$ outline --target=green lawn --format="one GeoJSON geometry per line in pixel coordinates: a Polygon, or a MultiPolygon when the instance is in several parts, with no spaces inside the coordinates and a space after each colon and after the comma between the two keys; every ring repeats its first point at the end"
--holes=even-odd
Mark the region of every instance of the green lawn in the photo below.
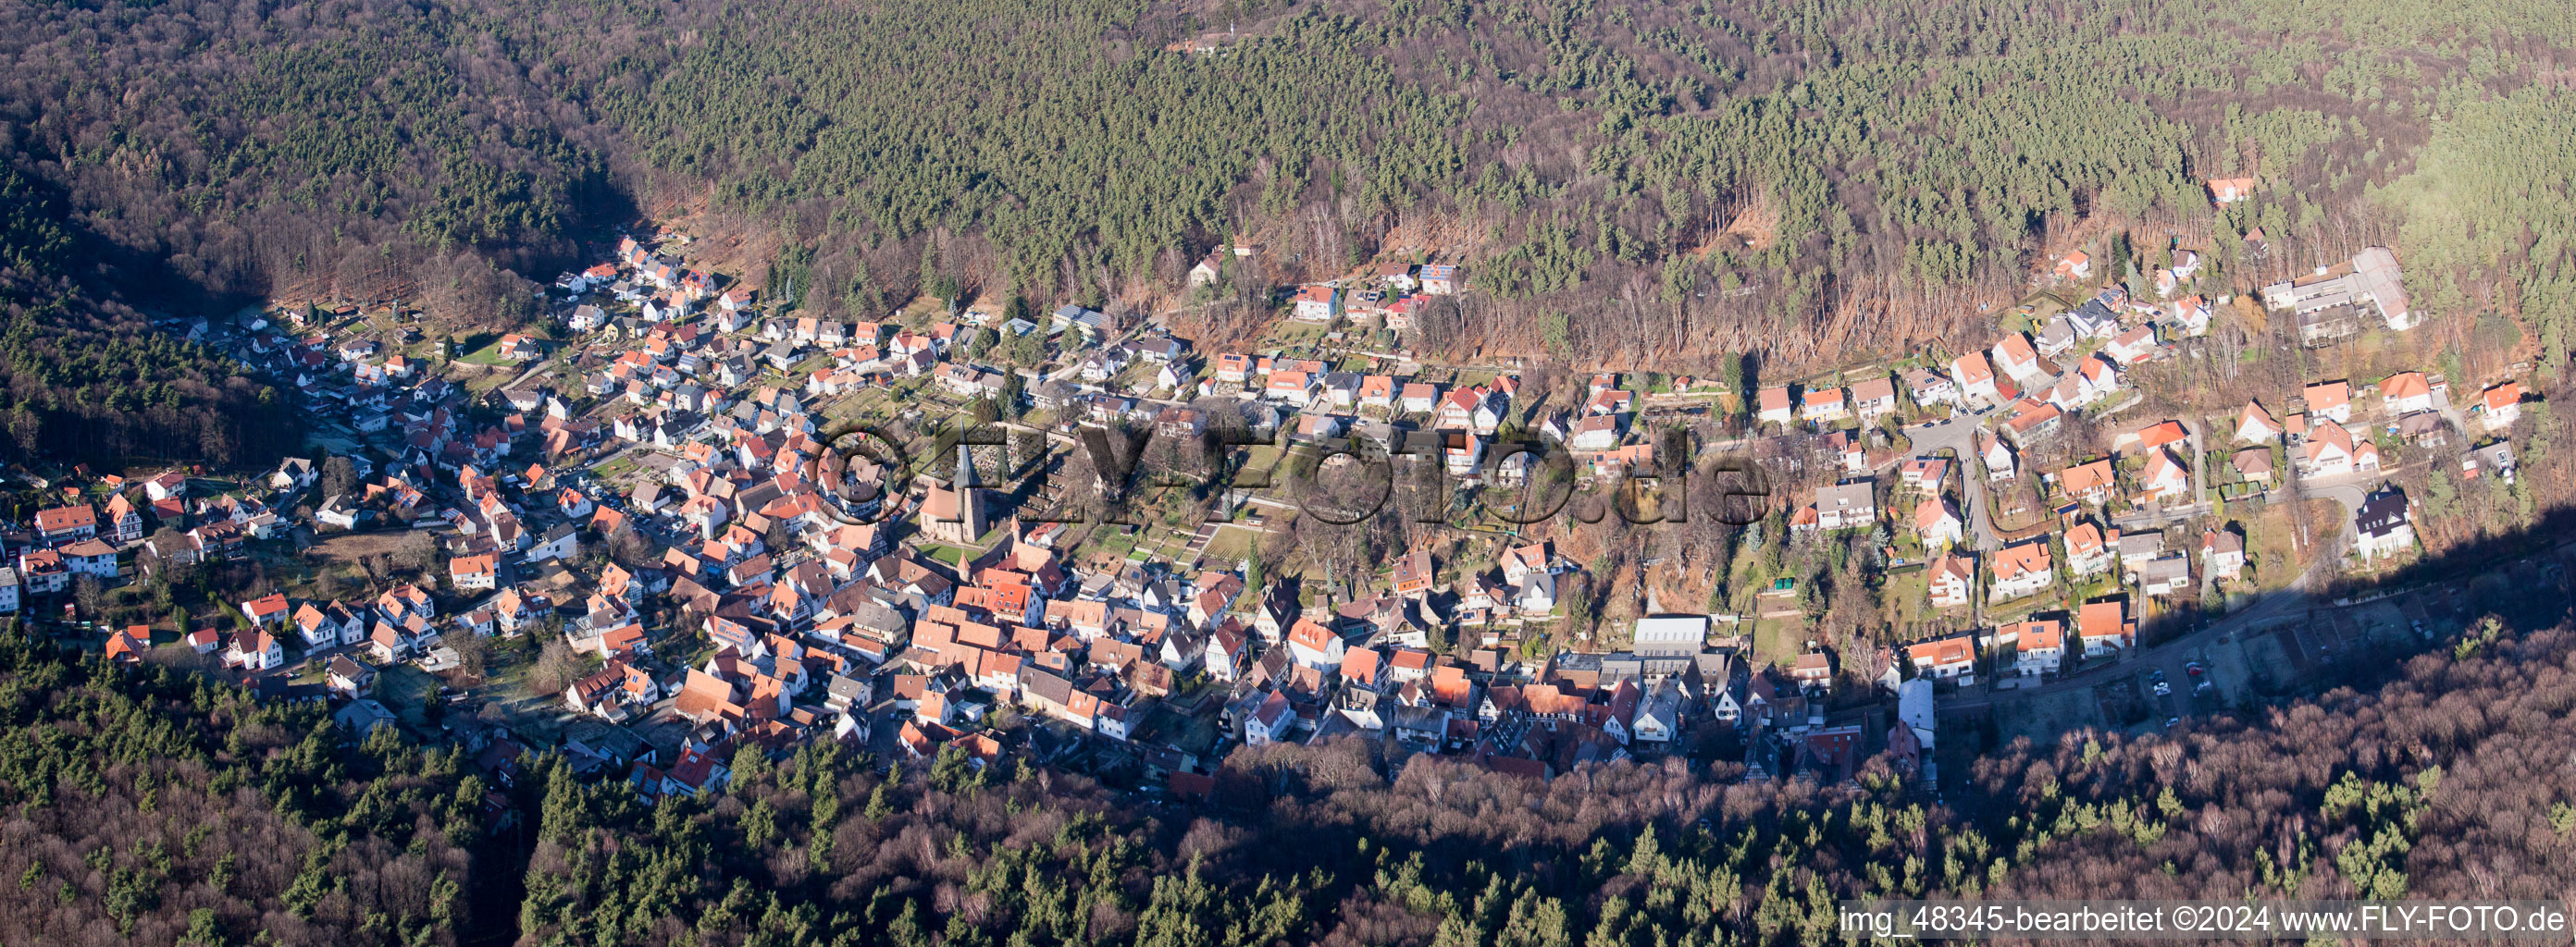
{"type": "Polygon", "coordinates": [[[1881,599],[1901,634],[1909,627],[1923,622],[1940,613],[1930,604],[1928,588],[1929,572],[1920,569],[1889,577],[1881,590],[1881,599]]]}
{"type": "Polygon", "coordinates": [[[1254,549],[1259,534],[1248,527],[1236,526],[1220,526],[1201,554],[1210,561],[1222,565],[1235,563],[1250,556],[1254,549]]]}
{"type": "Polygon", "coordinates": [[[1291,348],[1312,344],[1324,336],[1327,327],[1319,324],[1298,322],[1284,318],[1276,321],[1271,329],[1260,340],[1259,347],[1265,349],[1291,348]]]}
{"type": "Polygon", "coordinates": [[[1089,544],[1093,550],[1119,557],[1128,557],[1137,546],[1136,537],[1116,529],[1096,530],[1089,544]]]}
{"type": "Polygon", "coordinates": [[[1761,619],[1753,622],[1753,661],[1785,666],[1793,663],[1796,657],[1804,652],[1803,621],[1795,619],[1761,619]]]}

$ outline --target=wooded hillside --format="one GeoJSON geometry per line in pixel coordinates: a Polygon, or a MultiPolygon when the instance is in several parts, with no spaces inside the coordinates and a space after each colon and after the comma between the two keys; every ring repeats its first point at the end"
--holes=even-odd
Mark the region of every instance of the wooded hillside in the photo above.
{"type": "Polygon", "coordinates": [[[1243,750],[1228,759],[1207,802],[1163,807],[1007,758],[981,771],[955,752],[886,773],[827,743],[777,762],[738,753],[729,791],[644,807],[621,780],[584,785],[540,756],[508,797],[533,823],[489,837],[484,783],[461,754],[411,751],[387,736],[351,745],[312,708],[258,703],[236,689],[160,668],[130,669],[0,640],[0,878],[0,941],[57,944],[440,944],[1139,945],[1791,944],[1829,939],[1835,899],[1873,895],[2146,898],[2565,898],[2576,875],[2576,776],[2563,744],[2576,704],[2576,630],[2523,633],[2490,619],[2451,649],[2391,666],[2388,681],[2143,739],[2075,731],[2053,746],[2007,745],[1976,765],[1966,790],[1937,804],[1911,794],[1873,761],[1853,786],[1731,781],[1734,773],[1618,763],[1539,782],[1443,757],[1390,762],[1362,741],[1243,750]]]}
{"type": "Polygon", "coordinates": [[[642,809],[621,789],[575,792],[560,780],[549,787],[540,846],[531,864],[523,942],[581,944],[981,944],[1688,945],[1821,943],[1832,939],[1834,899],[1875,895],[2073,898],[2564,898],[2576,866],[2576,783],[2561,738],[2576,707],[2576,634],[2562,629],[2521,637],[2502,630],[2452,654],[2416,657],[2384,685],[2142,741],[2078,731],[2054,746],[2012,746],[1977,766],[1974,791],[1944,807],[1906,796],[1878,768],[1847,790],[1792,783],[1722,784],[1673,766],[1612,765],[1542,782],[1424,756],[1392,773],[1360,742],[1247,749],[1229,759],[1211,808],[1146,810],[1078,781],[1005,765],[979,773],[958,755],[885,779],[850,768],[850,759],[812,750],[785,764],[747,763],[729,794],[642,809]]]}
{"type": "Polygon", "coordinates": [[[190,673],[156,668],[129,669],[25,644],[13,630],[0,646],[0,834],[0,943],[60,945],[190,944],[205,947],[255,942],[306,945],[455,945],[469,934],[463,898],[473,865],[466,852],[481,834],[483,787],[479,777],[457,775],[461,758],[419,752],[384,732],[379,740],[347,748],[321,708],[256,701],[243,691],[190,673]]]}
{"type": "Polygon", "coordinates": [[[2497,306],[2562,339],[2567,247],[2524,224],[2566,213],[2566,149],[2515,139],[2564,104],[2539,81],[2566,63],[2576,22],[2550,0],[2345,4],[2300,0],[2222,0],[2129,7],[2060,3],[1732,0],[1694,4],[1466,2],[924,2],[329,0],[260,8],[184,0],[150,5],[4,5],[0,104],[21,169],[62,186],[79,225],[204,291],[373,297],[406,290],[456,321],[492,320],[511,283],[481,278],[485,260],[542,279],[573,259],[574,239],[641,206],[741,240],[781,297],[873,317],[935,277],[1038,301],[1132,299],[1171,288],[1199,252],[1240,233],[1262,241],[1278,278],[1326,277],[1379,254],[1464,261],[1488,300],[1458,335],[1487,347],[1698,370],[1720,351],[1757,350],[1793,361],[1961,334],[2081,238],[2132,227],[2210,250],[2214,288],[2299,270],[2371,242],[2397,241],[2419,297],[2450,309],[2497,306]],[[2214,214],[2204,180],[2255,175],[2259,198],[2214,214]],[[2274,249],[2264,262],[2239,258],[2236,235],[2260,227],[2274,249]]]}
{"type": "Polygon", "coordinates": [[[295,414],[285,410],[285,392],[237,375],[234,363],[213,350],[158,330],[117,291],[117,279],[168,275],[155,261],[137,260],[112,272],[79,273],[111,252],[103,242],[67,223],[69,201],[47,181],[0,167],[0,428],[0,455],[72,462],[107,462],[136,457],[196,459],[219,463],[265,464],[297,444],[295,414]]]}

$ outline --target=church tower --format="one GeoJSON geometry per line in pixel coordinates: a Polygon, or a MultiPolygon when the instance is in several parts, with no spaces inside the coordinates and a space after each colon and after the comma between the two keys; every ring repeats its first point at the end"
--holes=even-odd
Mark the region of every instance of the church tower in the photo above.
{"type": "Polygon", "coordinates": [[[971,446],[960,440],[955,470],[947,486],[933,484],[928,491],[920,524],[922,533],[935,541],[962,546],[973,545],[989,528],[989,491],[982,487],[973,465],[971,446]]]}

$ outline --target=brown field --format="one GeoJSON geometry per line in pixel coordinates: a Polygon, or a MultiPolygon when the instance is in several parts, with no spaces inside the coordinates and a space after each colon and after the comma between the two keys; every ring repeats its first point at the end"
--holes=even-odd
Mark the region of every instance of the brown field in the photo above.
{"type": "Polygon", "coordinates": [[[407,531],[393,530],[338,535],[317,541],[309,548],[308,554],[316,559],[319,567],[356,567],[361,556],[392,555],[407,535],[407,531]]]}

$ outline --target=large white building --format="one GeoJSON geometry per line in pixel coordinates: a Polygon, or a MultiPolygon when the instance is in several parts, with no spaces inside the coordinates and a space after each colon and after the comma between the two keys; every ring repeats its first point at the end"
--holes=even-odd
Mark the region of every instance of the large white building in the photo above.
{"type": "Polygon", "coordinates": [[[2405,331],[2422,321],[2413,311],[2402,284],[2400,269],[2392,251],[2383,247],[2369,247],[2346,263],[2323,267],[2307,277],[2270,284],[2262,289],[2263,302],[2269,308],[2295,311],[2304,329],[2314,321],[2344,312],[2357,313],[2365,308],[2375,310],[2392,330],[2405,331]]]}
{"type": "Polygon", "coordinates": [[[1705,645],[1709,621],[1706,616],[1689,615],[1685,616],[1652,616],[1638,619],[1632,632],[1632,650],[1641,657],[1678,657],[1698,654],[1705,645]]]}

